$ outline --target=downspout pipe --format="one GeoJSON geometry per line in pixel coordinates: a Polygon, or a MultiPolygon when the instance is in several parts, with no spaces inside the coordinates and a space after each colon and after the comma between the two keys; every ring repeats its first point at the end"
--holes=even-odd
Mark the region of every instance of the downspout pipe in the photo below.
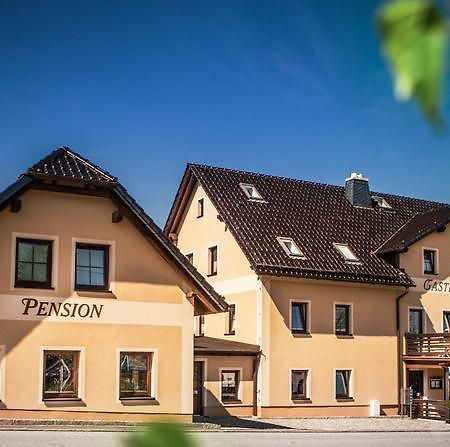
{"type": "Polygon", "coordinates": [[[398,371],[398,411],[400,415],[400,413],[402,398],[401,391],[403,387],[403,343],[403,339],[402,335],[400,331],[400,302],[402,298],[406,296],[409,292],[409,286],[406,286],[404,292],[396,298],[396,322],[397,344],[397,349],[398,371]]]}

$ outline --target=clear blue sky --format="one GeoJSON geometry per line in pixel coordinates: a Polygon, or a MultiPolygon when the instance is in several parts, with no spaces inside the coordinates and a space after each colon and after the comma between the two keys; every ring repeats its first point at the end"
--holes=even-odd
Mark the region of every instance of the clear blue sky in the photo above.
{"type": "Polygon", "coordinates": [[[158,223],[163,225],[187,161],[339,184],[353,171],[364,172],[374,190],[450,202],[450,133],[437,135],[427,126],[413,105],[394,102],[390,77],[381,56],[374,27],[374,16],[379,0],[223,1],[91,1],[0,0],[0,190],[7,186],[27,167],[62,144],[73,148],[115,174],[158,223]]]}

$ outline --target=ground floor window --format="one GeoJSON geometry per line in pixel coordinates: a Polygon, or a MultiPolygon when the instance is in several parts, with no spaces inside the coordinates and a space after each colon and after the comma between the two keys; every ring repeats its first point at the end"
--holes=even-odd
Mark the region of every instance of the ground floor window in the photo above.
{"type": "Polygon", "coordinates": [[[449,333],[450,331],[450,311],[444,311],[443,314],[443,332],[445,333],[449,333]]]}
{"type": "Polygon", "coordinates": [[[71,398],[78,398],[78,379],[79,355],[79,351],[44,351],[44,366],[43,397],[44,400],[52,399],[71,398]]]}
{"type": "Polygon", "coordinates": [[[351,370],[336,370],[335,384],[336,394],[336,399],[348,399],[352,398],[350,386],[351,382],[350,383],[351,377],[351,370]]]}
{"type": "Polygon", "coordinates": [[[221,370],[221,396],[222,402],[226,403],[235,402],[240,400],[239,394],[240,382],[240,370],[221,370]]]}
{"type": "Polygon", "coordinates": [[[304,400],[308,398],[307,394],[307,390],[308,370],[292,370],[291,375],[291,400],[304,400]]]}
{"type": "Polygon", "coordinates": [[[148,352],[120,352],[120,398],[133,398],[137,397],[146,398],[152,397],[151,381],[152,353],[148,352]]]}

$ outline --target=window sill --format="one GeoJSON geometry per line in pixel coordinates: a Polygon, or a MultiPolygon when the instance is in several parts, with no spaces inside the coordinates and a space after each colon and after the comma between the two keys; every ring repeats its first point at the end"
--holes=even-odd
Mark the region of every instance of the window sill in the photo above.
{"type": "Polygon", "coordinates": [[[214,273],[207,274],[207,277],[210,277],[217,276],[217,273],[218,272],[214,273]]]}
{"type": "Polygon", "coordinates": [[[125,406],[131,406],[150,405],[160,405],[158,401],[155,398],[151,397],[123,397],[119,398],[120,403],[125,406]]]}
{"type": "Polygon", "coordinates": [[[310,332],[301,332],[291,331],[292,336],[295,338],[312,338],[312,336],[310,332]]]}
{"type": "Polygon", "coordinates": [[[439,276],[439,274],[437,271],[436,273],[432,272],[423,272],[424,275],[429,276],[435,277],[439,276]]]}
{"type": "Polygon", "coordinates": [[[343,403],[346,402],[354,402],[354,398],[336,398],[336,401],[339,402],[343,403]]]}
{"type": "Polygon", "coordinates": [[[42,400],[45,406],[50,407],[85,407],[86,405],[84,401],[80,398],[46,398],[42,400]]]}
{"type": "Polygon", "coordinates": [[[14,289],[24,289],[28,290],[32,289],[39,290],[55,290],[55,287],[49,286],[28,285],[19,284],[14,284],[14,289]]]}
{"type": "Polygon", "coordinates": [[[224,333],[224,336],[235,336],[236,335],[235,332],[231,332],[227,333],[224,333]]]}
{"type": "Polygon", "coordinates": [[[74,292],[80,297],[102,298],[116,299],[117,298],[115,294],[111,291],[89,290],[75,289],[74,292]]]}
{"type": "Polygon", "coordinates": [[[303,398],[305,399],[292,399],[293,404],[310,404],[312,403],[311,399],[307,398],[303,398]]]}
{"type": "Polygon", "coordinates": [[[338,339],[353,339],[354,337],[354,335],[352,334],[339,334],[337,333],[335,334],[338,339]]]}
{"type": "Polygon", "coordinates": [[[238,405],[242,405],[242,401],[240,400],[232,400],[228,401],[222,401],[222,404],[226,406],[238,405]]]}

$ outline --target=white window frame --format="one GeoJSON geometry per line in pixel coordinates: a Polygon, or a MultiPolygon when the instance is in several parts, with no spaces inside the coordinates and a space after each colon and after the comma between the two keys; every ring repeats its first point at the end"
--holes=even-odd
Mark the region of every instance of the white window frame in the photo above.
{"type": "Polygon", "coordinates": [[[207,263],[206,276],[209,277],[217,277],[219,274],[219,247],[218,243],[213,243],[207,247],[207,263]],[[216,271],[215,273],[211,273],[209,272],[210,262],[210,257],[209,259],[210,253],[210,249],[214,248],[215,247],[216,248],[217,258],[217,262],[216,260],[217,266],[216,271]]]}
{"type": "Polygon", "coordinates": [[[246,196],[248,200],[260,202],[264,201],[264,199],[258,190],[253,184],[245,183],[242,182],[238,184],[246,196]],[[256,198],[251,195],[250,195],[246,188],[252,188],[255,193],[256,191],[256,198]]]}
{"type": "Polygon", "coordinates": [[[311,300],[299,299],[290,299],[289,302],[289,326],[291,334],[295,337],[308,336],[311,334],[311,300]],[[306,333],[300,333],[296,334],[292,333],[293,328],[292,327],[292,304],[296,304],[294,303],[304,304],[302,303],[307,304],[307,314],[306,325],[307,325],[306,329],[306,333]]]}
{"type": "Polygon", "coordinates": [[[243,368],[241,367],[219,367],[219,375],[220,397],[220,402],[224,405],[234,405],[236,404],[232,403],[223,402],[222,397],[222,372],[225,371],[235,371],[235,370],[239,371],[239,380],[238,395],[238,399],[241,403],[245,402],[243,400],[243,388],[242,384],[243,380],[243,368]]]}
{"type": "Polygon", "coordinates": [[[110,292],[115,293],[116,258],[116,241],[96,239],[78,238],[72,238],[71,259],[71,284],[70,289],[72,294],[75,293],[82,296],[91,294],[92,293],[103,294],[106,292],[91,290],[93,291],[75,290],[76,251],[76,243],[108,246],[109,259],[108,270],[108,290],[106,293],[110,292]]]}
{"type": "Polygon", "coordinates": [[[337,371],[341,371],[343,370],[350,371],[349,391],[349,395],[348,400],[354,400],[355,399],[354,392],[354,368],[344,367],[336,367],[338,368],[334,368],[334,378],[333,376],[334,384],[334,397],[335,401],[340,402],[343,400],[347,400],[346,398],[337,398],[336,395],[337,390],[336,385],[336,375],[337,371]]]}
{"type": "Polygon", "coordinates": [[[6,374],[6,345],[0,345],[0,402],[4,403],[5,401],[5,396],[6,374]]]}
{"type": "Polygon", "coordinates": [[[417,306],[408,306],[407,322],[408,332],[409,333],[411,333],[410,328],[410,320],[409,316],[410,314],[410,310],[421,310],[422,314],[422,333],[427,333],[427,325],[425,315],[425,310],[423,307],[417,306]]]}
{"type": "Polygon", "coordinates": [[[56,346],[52,345],[50,346],[40,346],[39,350],[40,354],[39,365],[39,390],[38,403],[51,406],[52,405],[68,405],[64,403],[65,399],[60,400],[56,399],[54,401],[50,400],[44,400],[43,392],[44,374],[44,355],[45,351],[74,351],[79,353],[78,364],[78,397],[73,399],[67,399],[76,401],[78,400],[85,401],[85,346],[56,346]]]}
{"type": "Polygon", "coordinates": [[[299,247],[297,243],[290,237],[286,237],[278,236],[277,240],[287,255],[293,258],[300,259],[306,259],[306,257],[303,252],[299,247]],[[293,253],[287,248],[286,243],[287,242],[291,242],[298,252],[298,254],[293,253]]]}
{"type": "Polygon", "coordinates": [[[352,247],[347,243],[333,243],[333,246],[338,253],[345,261],[345,262],[354,263],[361,263],[360,259],[358,257],[352,247]],[[343,252],[341,251],[340,247],[346,247],[353,255],[355,259],[351,259],[347,258],[343,252]]]}
{"type": "Polygon", "coordinates": [[[302,400],[306,401],[310,401],[311,399],[311,390],[312,372],[312,368],[308,367],[293,367],[289,369],[289,370],[290,377],[289,378],[288,401],[292,401],[295,405],[302,404],[302,400]],[[295,371],[307,371],[306,392],[306,399],[294,400],[292,398],[292,372],[295,371]]]}
{"type": "MultiPolygon", "coordinates": [[[[234,332],[234,336],[236,336],[237,334],[237,318],[236,318],[238,306],[236,302],[227,302],[228,305],[234,305],[235,309],[235,313],[234,328],[235,326],[234,332]]],[[[229,316],[228,312],[225,312],[225,328],[224,335],[231,336],[233,336],[233,335],[229,333],[229,316]]]]}
{"type": "Polygon", "coordinates": [[[334,301],[333,304],[333,315],[332,319],[333,323],[333,334],[338,337],[343,338],[347,337],[349,338],[353,338],[354,336],[354,302],[334,301]],[[349,330],[350,334],[349,335],[336,333],[336,306],[339,305],[345,305],[350,307],[349,326],[349,330]]]}
{"type": "MultiPolygon", "coordinates": [[[[32,233],[12,232],[11,265],[10,288],[11,291],[27,291],[31,288],[15,287],[16,252],[16,242],[17,238],[32,239],[48,241],[52,241],[52,265],[51,290],[56,292],[58,289],[58,285],[59,249],[59,236],[55,235],[37,234],[32,233]]],[[[41,290],[49,290],[47,289],[38,289],[41,290]]]]}
{"type": "Polygon", "coordinates": [[[384,209],[392,209],[392,207],[389,203],[384,197],[376,195],[372,195],[371,198],[376,202],[378,207],[384,209]],[[379,205],[379,200],[381,200],[382,204],[386,205],[387,206],[379,205]]]}
{"type": "Polygon", "coordinates": [[[427,247],[422,247],[422,274],[428,277],[435,277],[440,274],[439,273],[439,249],[435,248],[427,247]],[[435,272],[433,273],[425,273],[425,269],[424,254],[425,250],[429,251],[433,251],[435,254],[435,260],[434,258],[435,266],[435,272]]]}
{"type": "MultiPolygon", "coordinates": [[[[127,402],[126,398],[120,398],[120,354],[123,352],[139,353],[139,352],[152,354],[151,377],[151,394],[150,398],[158,401],[158,382],[157,378],[158,370],[158,348],[132,347],[121,347],[116,349],[116,403],[120,403],[127,402]]],[[[143,400],[149,400],[145,397],[140,398],[133,398],[132,400],[136,401],[143,400]]]]}

